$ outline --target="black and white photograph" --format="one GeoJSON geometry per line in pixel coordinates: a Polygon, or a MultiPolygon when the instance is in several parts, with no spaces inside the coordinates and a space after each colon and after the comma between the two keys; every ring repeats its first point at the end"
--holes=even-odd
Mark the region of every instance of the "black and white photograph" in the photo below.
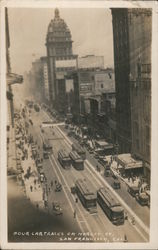
{"type": "Polygon", "coordinates": [[[154,3],[140,2],[136,4],[107,4],[103,1],[99,4],[94,0],[94,8],[90,5],[68,3],[62,1],[58,3],[39,1],[40,6],[34,1],[24,1],[24,5],[11,1],[2,6],[3,36],[4,45],[1,84],[3,95],[1,99],[1,143],[2,201],[5,211],[3,233],[6,237],[1,249],[25,249],[25,245],[20,247],[20,243],[26,243],[26,249],[30,248],[28,243],[41,243],[40,247],[34,249],[47,249],[47,243],[56,243],[56,247],[63,248],[73,242],[76,249],[84,248],[83,243],[87,246],[97,243],[96,249],[106,249],[107,244],[113,247],[121,246],[126,249],[130,243],[134,243],[138,246],[148,246],[152,241],[154,247],[158,246],[158,241],[154,235],[157,229],[158,198],[156,194],[158,170],[155,163],[157,146],[158,134],[156,129],[153,136],[153,126],[157,126],[157,101],[153,103],[154,96],[158,90],[157,81],[153,76],[155,59],[154,55],[158,50],[154,47],[153,36],[157,40],[158,29],[153,33],[155,10],[154,3]],[[15,248],[13,243],[18,243],[15,248]]]}

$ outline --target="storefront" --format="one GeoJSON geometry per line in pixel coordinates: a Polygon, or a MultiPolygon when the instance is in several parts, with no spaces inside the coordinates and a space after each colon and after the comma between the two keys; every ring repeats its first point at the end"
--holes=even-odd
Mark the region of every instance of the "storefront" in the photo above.
{"type": "Polygon", "coordinates": [[[121,166],[122,167],[121,171],[125,176],[129,176],[134,175],[138,176],[143,174],[143,162],[139,160],[134,159],[131,155],[132,154],[121,154],[117,156],[117,160],[118,166],[121,166]]]}
{"type": "Polygon", "coordinates": [[[148,184],[150,185],[150,171],[151,167],[150,169],[150,164],[146,162],[143,163],[144,171],[144,175],[146,179],[148,184]]]}
{"type": "Polygon", "coordinates": [[[113,144],[109,143],[104,140],[97,140],[96,139],[95,144],[97,148],[103,150],[105,153],[105,155],[112,155],[114,150],[114,148],[113,144]]]}

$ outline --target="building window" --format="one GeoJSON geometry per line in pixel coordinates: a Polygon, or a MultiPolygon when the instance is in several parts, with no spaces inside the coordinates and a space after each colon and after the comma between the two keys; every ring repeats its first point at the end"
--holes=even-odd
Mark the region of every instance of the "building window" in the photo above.
{"type": "Polygon", "coordinates": [[[92,76],[91,79],[94,80],[94,76],[92,76]]]}
{"type": "Polygon", "coordinates": [[[150,145],[146,144],[146,151],[147,157],[150,156],[150,145]]]}
{"type": "Polygon", "coordinates": [[[136,139],[136,149],[139,150],[139,139],[136,139]]]}
{"type": "Polygon", "coordinates": [[[149,144],[150,141],[150,127],[148,126],[146,126],[146,139],[149,144]]]}
{"type": "Polygon", "coordinates": [[[138,136],[139,130],[138,123],[136,122],[134,122],[134,133],[137,137],[138,136]]]}
{"type": "Polygon", "coordinates": [[[110,95],[108,97],[109,99],[113,99],[111,98],[114,96],[110,95]]]}

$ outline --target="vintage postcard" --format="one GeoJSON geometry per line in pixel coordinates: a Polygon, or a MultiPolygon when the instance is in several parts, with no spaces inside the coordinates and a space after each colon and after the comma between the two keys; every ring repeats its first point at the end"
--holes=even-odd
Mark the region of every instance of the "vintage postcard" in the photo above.
{"type": "Polygon", "coordinates": [[[158,118],[158,79],[157,75],[158,55],[158,6],[157,1],[36,1],[29,0],[18,1],[1,1],[1,119],[1,217],[1,249],[147,249],[158,249],[158,243],[158,168],[157,164],[158,118]]]}

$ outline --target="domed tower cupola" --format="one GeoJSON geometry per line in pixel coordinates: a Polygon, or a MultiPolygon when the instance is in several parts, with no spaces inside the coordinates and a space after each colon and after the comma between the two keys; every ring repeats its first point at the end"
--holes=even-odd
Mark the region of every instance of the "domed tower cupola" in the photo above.
{"type": "Polygon", "coordinates": [[[59,18],[59,11],[56,7],[55,12],[55,18],[59,18]]]}
{"type": "Polygon", "coordinates": [[[51,21],[48,26],[48,30],[46,39],[46,43],[48,54],[51,56],[63,57],[64,56],[72,55],[72,44],[71,33],[66,23],[65,22],[60,16],[59,10],[56,7],[54,14],[54,19],[52,20],[51,21]]]}

